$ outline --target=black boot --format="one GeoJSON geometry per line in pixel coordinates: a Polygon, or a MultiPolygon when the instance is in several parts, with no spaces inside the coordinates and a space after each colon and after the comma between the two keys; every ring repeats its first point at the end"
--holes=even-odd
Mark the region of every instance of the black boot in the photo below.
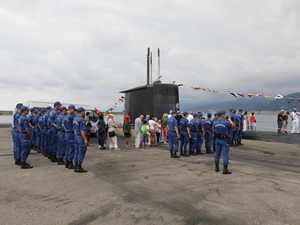
{"type": "Polygon", "coordinates": [[[206,152],[206,154],[212,154],[213,152],[209,149],[207,149],[206,152]]]}
{"type": "Polygon", "coordinates": [[[220,171],[219,168],[219,164],[217,162],[215,165],[215,172],[219,172],[220,171]]]}
{"type": "Polygon", "coordinates": [[[15,164],[19,166],[21,165],[21,159],[16,159],[15,164]]]}
{"type": "Polygon", "coordinates": [[[37,145],[36,147],[35,145],[33,150],[36,151],[37,151],[37,145]]]}
{"type": "Polygon", "coordinates": [[[75,167],[72,161],[70,161],[68,167],[68,169],[74,169],[75,167]]]}
{"type": "Polygon", "coordinates": [[[195,149],[195,155],[198,155],[198,150],[195,149]]]}
{"type": "Polygon", "coordinates": [[[189,155],[194,155],[196,154],[192,151],[188,152],[191,154],[189,155]]]}
{"type": "Polygon", "coordinates": [[[57,155],[51,155],[51,161],[54,162],[58,162],[58,160],[56,156],[57,155]]]}
{"type": "Polygon", "coordinates": [[[183,156],[186,157],[190,157],[189,153],[188,155],[186,151],[183,156]]]}
{"type": "Polygon", "coordinates": [[[181,157],[177,155],[177,150],[175,153],[174,151],[173,158],[179,158],[181,157]]]}
{"type": "Polygon", "coordinates": [[[29,169],[34,168],[28,163],[22,163],[21,165],[21,169],[29,169]]]}
{"type": "Polygon", "coordinates": [[[68,168],[69,166],[69,164],[70,162],[66,160],[65,163],[65,168],[68,168]]]}
{"type": "Polygon", "coordinates": [[[239,142],[239,145],[244,145],[241,143],[241,139],[239,142]]]}
{"type": "Polygon", "coordinates": [[[40,147],[37,148],[37,153],[42,153],[42,152],[40,147]]]}
{"type": "Polygon", "coordinates": [[[63,158],[58,158],[58,165],[65,165],[65,162],[64,162],[63,158]]]}
{"type": "Polygon", "coordinates": [[[228,170],[228,165],[224,165],[223,175],[224,174],[231,174],[233,173],[228,170]]]}
{"type": "Polygon", "coordinates": [[[74,172],[80,173],[84,173],[88,171],[84,169],[80,166],[82,165],[77,165],[77,170],[74,172]]]}
{"type": "Polygon", "coordinates": [[[213,152],[215,152],[215,147],[213,147],[213,152]]]}
{"type": "Polygon", "coordinates": [[[184,156],[184,155],[183,151],[180,151],[180,156],[184,156]]]}
{"type": "Polygon", "coordinates": [[[79,164],[75,163],[74,170],[74,172],[77,172],[78,165],[79,164]]]}
{"type": "Polygon", "coordinates": [[[43,153],[44,157],[48,157],[48,152],[46,151],[44,151],[44,155],[43,153]]]}
{"type": "MultiPolygon", "coordinates": [[[[15,153],[14,154],[14,159],[16,162],[17,158],[17,157],[15,153]]],[[[16,163],[15,162],[15,164],[16,164],[16,163]]]]}
{"type": "Polygon", "coordinates": [[[170,151],[171,158],[174,158],[174,154],[173,151],[170,151]]]}
{"type": "Polygon", "coordinates": [[[204,153],[203,154],[201,150],[198,150],[198,155],[203,155],[204,153]]]}

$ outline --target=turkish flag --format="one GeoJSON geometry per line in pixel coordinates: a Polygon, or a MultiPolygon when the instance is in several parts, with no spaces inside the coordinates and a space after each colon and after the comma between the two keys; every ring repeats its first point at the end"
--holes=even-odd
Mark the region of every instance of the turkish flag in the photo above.
{"type": "Polygon", "coordinates": [[[99,115],[104,114],[96,108],[95,109],[96,113],[99,115]]]}

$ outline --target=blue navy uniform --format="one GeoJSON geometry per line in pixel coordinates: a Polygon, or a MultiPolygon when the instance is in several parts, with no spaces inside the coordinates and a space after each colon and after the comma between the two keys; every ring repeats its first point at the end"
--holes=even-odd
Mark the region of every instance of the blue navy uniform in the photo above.
{"type": "MultiPolygon", "coordinates": [[[[187,131],[187,128],[190,128],[190,124],[188,120],[186,119],[188,118],[181,118],[180,123],[180,130],[181,128],[180,137],[180,148],[181,154],[184,148],[184,153],[188,152],[187,151],[187,147],[189,140],[189,135],[187,131]]],[[[182,153],[181,155],[183,155],[182,153]]]]}
{"type": "Polygon", "coordinates": [[[234,132],[234,139],[236,145],[238,140],[240,129],[240,119],[238,115],[234,114],[233,114],[235,117],[236,124],[236,128],[234,132]]]}
{"type": "MultiPolygon", "coordinates": [[[[36,116],[36,115],[35,116],[31,115],[33,116],[29,118],[28,121],[31,126],[30,125],[31,131],[30,129],[32,136],[31,145],[34,146],[35,146],[35,135],[36,137],[35,132],[36,116]]],[[[37,112],[35,111],[32,113],[35,114],[37,114],[37,112]]]]}
{"type": "Polygon", "coordinates": [[[222,120],[223,119],[218,119],[214,124],[214,130],[216,138],[215,158],[215,164],[219,164],[220,154],[221,156],[221,152],[223,149],[223,165],[226,166],[229,164],[229,146],[228,141],[226,137],[228,137],[228,131],[232,126],[232,124],[230,122],[222,120]],[[217,137],[220,136],[223,135],[222,137],[217,137]]]}
{"type": "Polygon", "coordinates": [[[25,130],[25,128],[29,128],[28,119],[22,113],[19,120],[20,126],[19,124],[20,132],[20,136],[19,136],[21,143],[21,163],[24,164],[25,164],[30,152],[30,142],[29,137],[25,130]]]}
{"type": "MultiPolygon", "coordinates": [[[[228,127],[229,131],[228,129],[228,134],[230,138],[230,142],[232,145],[234,138],[234,126],[228,127]]],[[[234,114],[230,112],[230,113],[227,114],[227,118],[228,116],[234,124],[236,122],[234,114]]],[[[233,109],[230,109],[231,112],[233,109]]]]}
{"type": "MultiPolygon", "coordinates": [[[[29,123],[31,123],[33,115],[33,112],[36,110],[34,108],[30,108],[30,112],[32,112],[27,116],[29,123]]],[[[31,127],[30,125],[29,128],[29,129],[31,133],[31,134],[33,138],[34,133],[33,135],[34,131],[31,127]]],[[[31,143],[31,147],[33,145],[32,141],[30,141],[31,143]]]]}
{"type": "MultiPolygon", "coordinates": [[[[50,152],[49,149],[50,147],[49,134],[48,121],[49,115],[47,111],[46,114],[43,116],[44,122],[43,120],[44,124],[44,150],[43,148],[44,152],[44,155],[47,156],[48,156],[49,152],[50,152]]],[[[47,110],[50,109],[51,109],[51,107],[47,107],[47,110]]]]}
{"type": "Polygon", "coordinates": [[[209,118],[204,121],[205,133],[205,144],[206,152],[209,153],[211,152],[212,136],[212,120],[209,118]]]}
{"type": "Polygon", "coordinates": [[[35,145],[37,149],[40,149],[41,145],[41,132],[38,126],[40,115],[41,117],[41,109],[42,108],[38,109],[38,114],[36,114],[35,119],[35,145]]]}
{"type": "Polygon", "coordinates": [[[68,113],[67,114],[64,118],[64,125],[66,130],[65,131],[66,146],[66,150],[65,157],[66,161],[71,164],[73,161],[75,148],[74,144],[74,140],[75,136],[74,133],[73,122],[74,118],[72,114],[68,113]]]}
{"type": "MultiPolygon", "coordinates": [[[[45,147],[44,144],[44,135],[45,137],[44,133],[44,129],[45,125],[44,120],[44,115],[41,115],[39,118],[39,119],[38,123],[41,129],[40,130],[40,135],[41,133],[40,140],[40,146],[42,150],[43,148],[43,151],[45,147]]],[[[41,112],[43,113],[45,111],[44,108],[41,112]]]]}
{"type": "MultiPolygon", "coordinates": [[[[14,158],[17,165],[17,159],[20,159],[21,143],[19,139],[19,132],[18,128],[19,124],[19,118],[21,114],[20,114],[17,110],[13,116],[13,123],[12,136],[14,144],[13,148],[14,152],[14,158]]],[[[16,107],[19,109],[23,106],[21,103],[18,103],[16,107]]]]}
{"type": "MultiPolygon", "coordinates": [[[[217,117],[216,119],[217,113],[215,113],[214,116],[215,116],[213,120],[211,121],[213,121],[212,126],[214,125],[214,121],[215,123],[218,119],[217,117]]],[[[211,138],[213,139],[213,151],[215,151],[215,145],[216,137],[211,138]]]]}
{"type": "Polygon", "coordinates": [[[243,110],[240,109],[240,112],[236,115],[239,117],[240,121],[240,129],[238,139],[239,144],[243,144],[241,142],[242,138],[243,130],[244,121],[245,119],[243,114],[242,113],[243,110]]]}
{"type": "Polygon", "coordinates": [[[198,127],[199,123],[195,118],[195,117],[199,115],[195,115],[194,113],[194,119],[193,118],[190,122],[190,126],[191,142],[191,147],[190,154],[193,155],[195,154],[195,150],[197,146],[198,134],[198,127]]]}
{"type": "MultiPolygon", "coordinates": [[[[177,153],[179,146],[179,141],[175,128],[176,126],[178,130],[178,125],[177,121],[175,117],[171,116],[168,120],[169,134],[168,132],[169,140],[169,147],[171,155],[171,157],[176,158],[178,158],[177,153]],[[173,153],[174,151],[174,155],[173,153]]],[[[174,111],[172,111],[172,115],[177,113],[174,111]]]]}
{"type": "MultiPolygon", "coordinates": [[[[75,166],[76,164],[81,166],[81,165],[83,161],[87,150],[87,146],[84,145],[84,140],[82,136],[81,131],[84,131],[86,136],[87,136],[86,124],[84,118],[82,118],[82,117],[78,115],[74,118],[73,123],[73,127],[76,133],[75,140],[75,151],[74,158],[75,166]]],[[[79,108],[78,109],[79,111],[79,108]]]]}
{"type": "Polygon", "coordinates": [[[51,130],[50,137],[51,153],[54,158],[55,156],[54,160],[55,162],[56,155],[58,150],[57,147],[57,128],[53,125],[56,120],[57,116],[58,118],[58,113],[56,109],[53,109],[50,113],[49,117],[50,123],[49,123],[51,130]]]}
{"type": "Polygon", "coordinates": [[[201,116],[202,118],[202,114],[201,113],[197,116],[199,116],[197,120],[198,122],[198,130],[197,145],[196,150],[197,148],[198,154],[202,154],[201,150],[204,138],[203,136],[203,132],[204,122],[203,123],[201,116]]]}
{"type": "Polygon", "coordinates": [[[65,132],[64,128],[62,126],[64,123],[64,114],[61,113],[56,119],[55,123],[57,126],[57,134],[58,138],[57,141],[58,157],[60,161],[60,159],[62,160],[65,156],[66,147],[65,132]]]}

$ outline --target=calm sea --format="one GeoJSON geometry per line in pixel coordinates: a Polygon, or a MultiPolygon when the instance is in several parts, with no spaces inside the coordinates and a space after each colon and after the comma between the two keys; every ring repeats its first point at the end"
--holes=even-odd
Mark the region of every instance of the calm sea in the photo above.
{"type": "MultiPolygon", "coordinates": [[[[271,131],[276,132],[276,130],[274,129],[265,128],[268,127],[277,128],[277,115],[256,115],[257,125],[258,125],[257,130],[262,131],[271,131]]],[[[0,116],[0,123],[11,123],[12,121],[12,116],[0,116]]],[[[114,120],[120,123],[123,123],[123,120],[124,116],[122,115],[116,115],[114,120]]],[[[291,124],[290,119],[289,121],[288,128],[290,128],[291,124]]],[[[134,123],[134,119],[132,119],[131,123],[134,123]]],[[[107,120],[107,115],[106,118],[107,120]]]]}

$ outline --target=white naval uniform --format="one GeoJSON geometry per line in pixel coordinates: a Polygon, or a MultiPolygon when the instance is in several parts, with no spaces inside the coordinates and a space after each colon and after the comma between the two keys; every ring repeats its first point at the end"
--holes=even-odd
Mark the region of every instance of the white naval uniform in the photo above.
{"type": "Polygon", "coordinates": [[[293,117],[292,122],[292,133],[299,132],[299,117],[300,113],[298,112],[294,113],[296,112],[292,112],[291,115],[292,119],[293,117]]]}

